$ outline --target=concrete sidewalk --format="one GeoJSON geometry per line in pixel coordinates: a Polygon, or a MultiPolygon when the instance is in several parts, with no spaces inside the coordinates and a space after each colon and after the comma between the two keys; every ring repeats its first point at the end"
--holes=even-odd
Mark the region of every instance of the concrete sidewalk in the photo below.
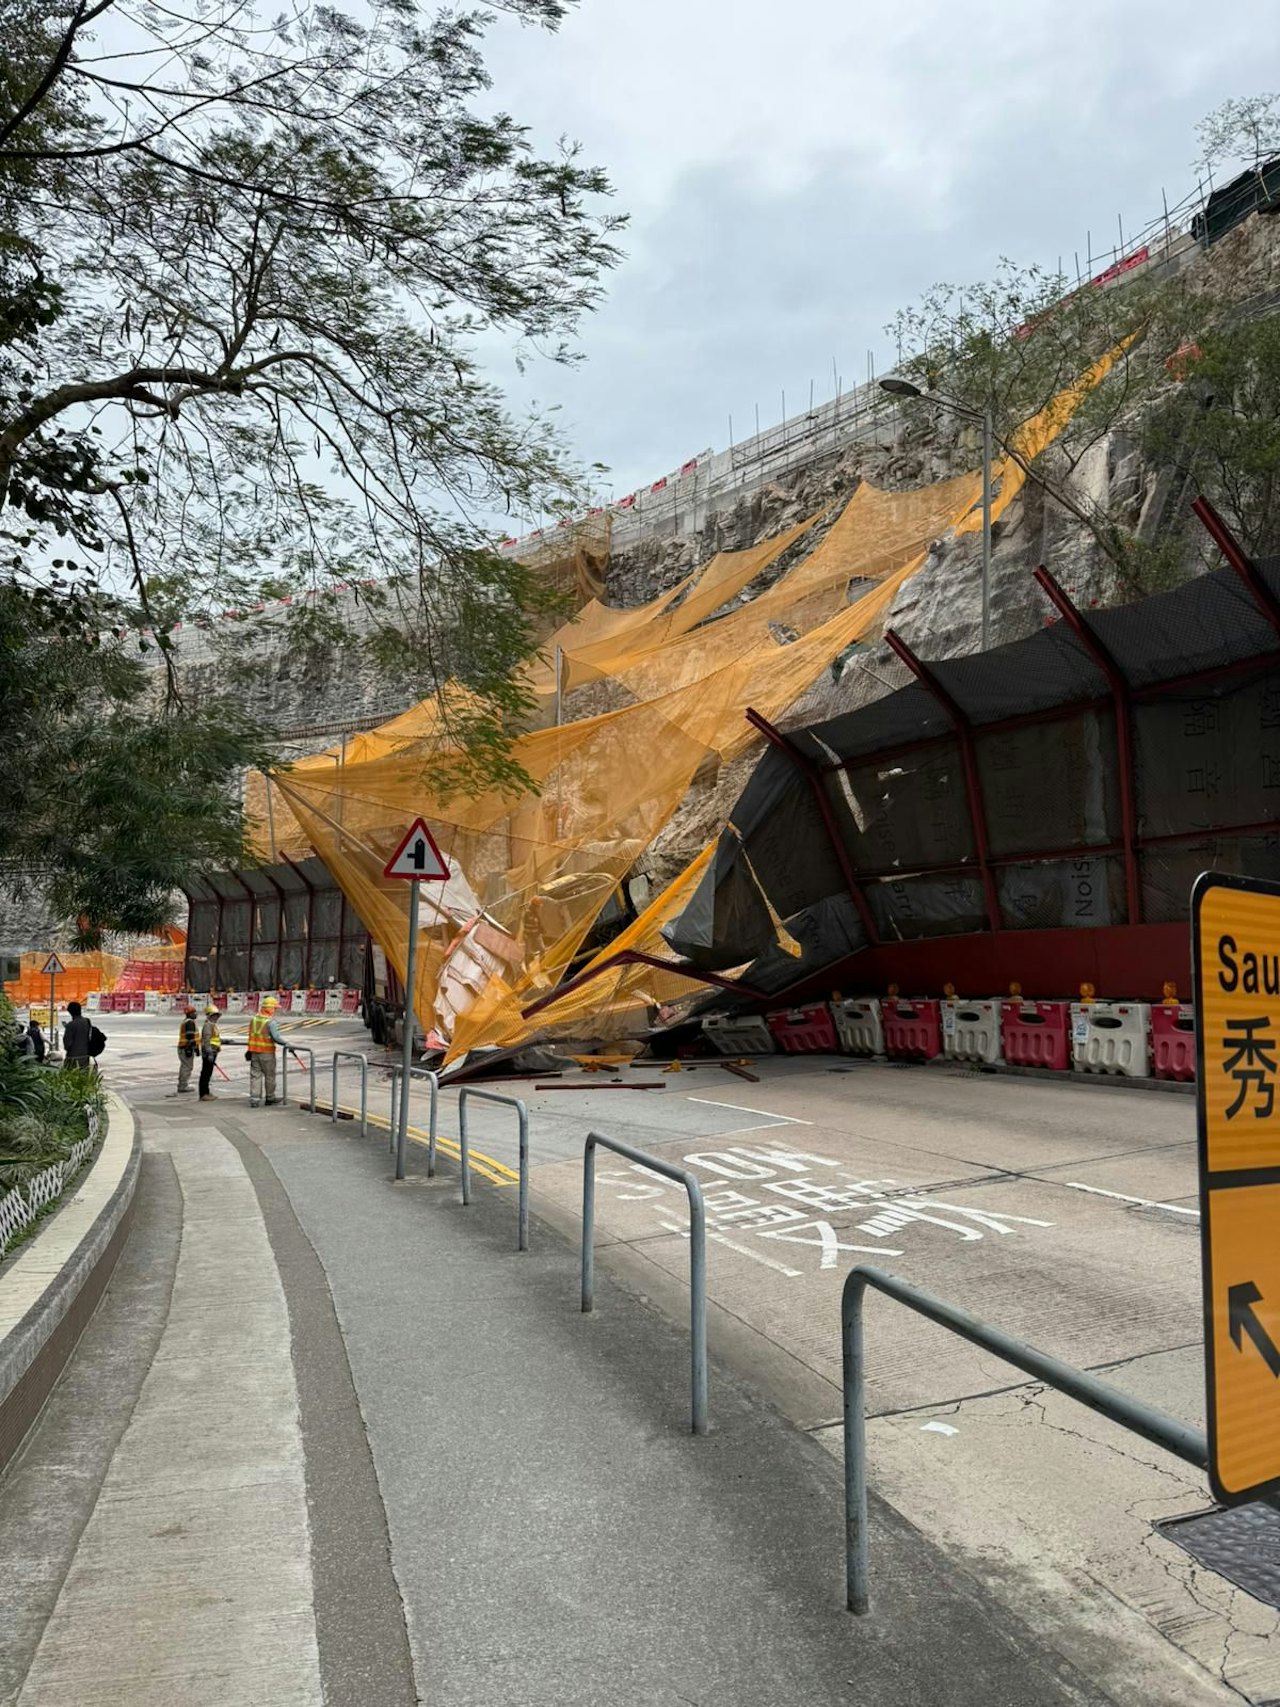
{"type": "MultiPolygon", "coordinates": [[[[139,1105],[151,1157],[171,1157],[181,1192],[181,1227],[171,1307],[99,1488],[83,1475],[42,1540],[66,1567],[33,1574],[31,1593],[49,1600],[18,1707],[59,1707],[72,1701],[190,1706],[328,1702],[329,1707],[494,1707],[759,1707],[860,1702],[870,1707],[1034,1707],[1110,1700],[1041,1645],[964,1570],[884,1507],[874,1511],[875,1614],[857,1622],[843,1612],[841,1483],[831,1457],[722,1371],[712,1371],[710,1437],[688,1434],[688,1337],[599,1273],[595,1316],[578,1312],[576,1253],[535,1221],[531,1253],[516,1255],[514,1194],[478,1184],[471,1208],[460,1206],[453,1174],[392,1184],[384,1144],[291,1110],[253,1112],[229,1101],[192,1119],[158,1103],[139,1105]]],[[[7,1515],[77,1447],[64,1410],[78,1396],[73,1370],[0,1492],[0,1545],[7,1515]]],[[[136,1335],[123,1268],[83,1350],[90,1357],[136,1335]]],[[[144,1200],[138,1237],[159,1235],[144,1200]]]]}

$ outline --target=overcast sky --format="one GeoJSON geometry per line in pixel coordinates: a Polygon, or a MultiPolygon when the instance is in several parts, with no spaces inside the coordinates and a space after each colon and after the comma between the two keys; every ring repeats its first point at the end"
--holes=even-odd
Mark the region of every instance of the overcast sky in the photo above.
{"type": "Polygon", "coordinates": [[[916,0],[585,0],[554,36],[500,20],[488,43],[497,101],[549,144],[562,132],[581,140],[587,158],[608,168],[631,223],[606,305],[583,326],[584,364],[570,372],[544,366],[512,387],[513,400],[561,404],[560,420],[578,457],[610,464],[615,496],[668,471],[699,451],[742,437],[781,418],[784,389],[789,412],[833,392],[833,360],[846,385],[865,374],[868,348],[885,371],[885,322],[936,281],[987,278],[1002,256],[1071,268],[1091,229],[1094,253],[1116,246],[1118,213],[1128,235],[1160,213],[1162,186],[1173,205],[1194,187],[1195,122],[1224,99],[1280,86],[1280,37],[1273,0],[916,0]]]}

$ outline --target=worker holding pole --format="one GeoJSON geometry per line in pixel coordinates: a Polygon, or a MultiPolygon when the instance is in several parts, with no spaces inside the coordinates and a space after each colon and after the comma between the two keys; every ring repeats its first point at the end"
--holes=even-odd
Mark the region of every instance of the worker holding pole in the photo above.
{"type": "Polygon", "coordinates": [[[206,1009],[200,1037],[201,1069],[199,1080],[199,1100],[217,1100],[211,1090],[211,1084],[213,1073],[218,1063],[218,1054],[222,1045],[219,1029],[219,1010],[211,1002],[206,1009]]]}
{"type": "Polygon", "coordinates": [[[277,1048],[286,1046],[275,1017],[278,1002],[276,996],[268,996],[262,1001],[261,1011],[250,1018],[247,1054],[250,1072],[250,1107],[273,1106],[278,1100],[276,1094],[277,1048]]]}

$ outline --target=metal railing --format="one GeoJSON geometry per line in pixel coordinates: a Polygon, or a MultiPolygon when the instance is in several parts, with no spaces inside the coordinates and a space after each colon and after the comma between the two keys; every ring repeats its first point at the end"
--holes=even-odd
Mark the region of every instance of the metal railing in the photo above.
{"type": "Polygon", "coordinates": [[[338,1117],[338,1064],[340,1060],[353,1060],[360,1062],[361,1080],[360,1123],[361,1137],[368,1137],[368,1058],[362,1053],[355,1051],[335,1051],[332,1058],[331,1076],[331,1122],[336,1125],[338,1117]]]}
{"type": "Polygon", "coordinates": [[[527,1105],[520,1099],[464,1085],[459,1092],[459,1129],[464,1203],[469,1202],[470,1185],[468,1135],[466,1107],[470,1098],[513,1108],[517,1111],[519,1139],[518,1234],[517,1251],[528,1251],[528,1200],[529,1132],[527,1105]]]}
{"type": "Polygon", "coordinates": [[[706,1253],[705,1213],[700,1185],[693,1174],[594,1130],[585,1140],[584,1161],[581,1291],[581,1310],[589,1314],[594,1308],[594,1255],[593,1250],[596,1147],[601,1146],[684,1186],[688,1195],[690,1211],[691,1288],[691,1390],[692,1431],[699,1435],[707,1433],[706,1253]]]}
{"type": "Polygon", "coordinates": [[[316,1072],[314,1050],[306,1045],[295,1045],[287,1041],[283,1046],[280,1106],[288,1106],[288,1071],[290,1054],[297,1058],[304,1055],[308,1058],[309,1084],[310,1094],[309,1111],[314,1114],[316,1109],[316,1072]]]}
{"type": "Polygon", "coordinates": [[[1198,1468],[1207,1468],[1208,1451],[1205,1435],[1080,1370],[1026,1344],[887,1272],[870,1265],[857,1265],[847,1275],[842,1294],[844,1453],[846,1528],[846,1596],[848,1609],[858,1615],[869,1611],[869,1553],[867,1507],[863,1299],[870,1286],[979,1347],[988,1350],[1046,1384],[1198,1468]]]}
{"type": "MultiPolygon", "coordinates": [[[[392,1068],[391,1089],[389,1149],[394,1151],[396,1156],[395,1180],[405,1179],[407,1123],[400,1120],[400,1095],[408,1096],[409,1088],[407,1084],[402,1087],[404,1068],[399,1065],[392,1068]]],[[[436,1167],[439,1085],[439,1076],[429,1069],[415,1067],[409,1069],[408,1079],[420,1078],[426,1080],[430,1087],[429,1127],[428,1132],[428,1177],[434,1177],[436,1167]]],[[[469,1203],[469,1169],[464,1139],[462,1159],[463,1179],[463,1203],[469,1203]]]]}

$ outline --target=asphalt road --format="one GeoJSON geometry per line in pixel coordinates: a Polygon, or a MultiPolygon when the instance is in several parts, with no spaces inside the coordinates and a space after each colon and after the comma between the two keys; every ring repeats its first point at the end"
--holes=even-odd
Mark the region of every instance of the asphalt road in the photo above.
{"type": "MultiPolygon", "coordinates": [[[[838,1451],[840,1286],[851,1263],[874,1260],[1042,1348],[1107,1378],[1193,1424],[1204,1422],[1193,1099],[1187,1096],[987,1075],[949,1067],[896,1068],[824,1058],[759,1061],[750,1084],[711,1064],[675,1075],[636,1069],[621,1077],[663,1087],[636,1092],[571,1073],[539,1092],[532,1081],[503,1085],[530,1107],[535,1244],[577,1235],[584,1137],[594,1128],[696,1171],[707,1197],[712,1352],[814,1438],[838,1451]]],[[[1210,1504],[1202,1477],[883,1299],[870,1300],[867,1327],[872,1483],[913,1523],[971,1565],[1017,1615],[1119,1699],[1167,1704],[1280,1699],[1277,1614],[1196,1565],[1153,1525],[1210,1504]]],[[[687,1222],[683,1192],[659,1176],[602,1153],[597,1201],[600,1266],[681,1324],[687,1320],[687,1222]]],[[[473,1103],[470,1124],[479,1191],[514,1231],[515,1120],[510,1111],[473,1103]]],[[[164,1059],[173,1022],[115,1017],[106,1068],[153,1094],[173,1070],[164,1059]]],[[[322,1060],[364,1036],[351,1021],[297,1030],[322,1060]]],[[[389,1101],[383,1060],[370,1068],[371,1109],[385,1118],[389,1101]]],[[[456,1134],[456,1092],[442,1095],[441,1134],[456,1134]]],[[[447,1148],[435,1194],[457,1191],[447,1148]]],[[[354,1105],[358,1076],[344,1067],[339,1100],[354,1105]]],[[[415,1087],[412,1124],[426,1130],[427,1096],[415,1087]]],[[[302,1160],[285,1184],[297,1199],[309,1177],[302,1160]]],[[[425,1186],[421,1145],[411,1152],[411,1177],[425,1186]]],[[[220,1086],[220,1114],[242,1087],[220,1086]]]]}

